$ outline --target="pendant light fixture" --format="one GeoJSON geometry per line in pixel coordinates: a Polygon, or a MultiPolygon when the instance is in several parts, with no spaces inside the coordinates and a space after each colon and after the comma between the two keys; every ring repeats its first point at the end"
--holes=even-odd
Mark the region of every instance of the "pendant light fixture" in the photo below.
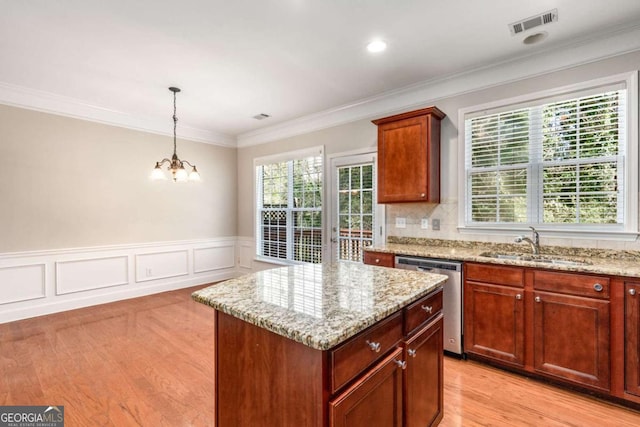
{"type": "Polygon", "coordinates": [[[156,163],[151,175],[152,180],[166,180],[167,178],[161,167],[168,162],[168,166],[167,170],[171,173],[174,182],[200,181],[200,176],[195,166],[186,160],[180,160],[177,154],[176,133],[177,120],[176,111],[176,93],[182,91],[176,87],[169,87],[169,89],[173,94],[173,107],[174,105],[173,120],[174,125],[173,132],[173,144],[174,150],[171,159],[166,158],[156,163]],[[192,168],[189,173],[185,168],[185,164],[192,168]]]}

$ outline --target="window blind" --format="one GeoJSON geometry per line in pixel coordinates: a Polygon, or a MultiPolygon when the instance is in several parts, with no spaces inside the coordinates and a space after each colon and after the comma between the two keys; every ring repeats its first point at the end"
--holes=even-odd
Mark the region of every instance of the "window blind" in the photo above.
{"type": "Polygon", "coordinates": [[[594,226],[619,225],[624,223],[624,206],[626,138],[626,88],[608,87],[539,100],[524,107],[465,117],[465,167],[466,197],[465,224],[564,224],[594,226]]]}
{"type": "Polygon", "coordinates": [[[256,179],[257,255],[284,260],[317,263],[322,262],[322,212],[323,156],[307,152],[302,154],[304,157],[271,163],[257,162],[256,171],[256,179]]]}

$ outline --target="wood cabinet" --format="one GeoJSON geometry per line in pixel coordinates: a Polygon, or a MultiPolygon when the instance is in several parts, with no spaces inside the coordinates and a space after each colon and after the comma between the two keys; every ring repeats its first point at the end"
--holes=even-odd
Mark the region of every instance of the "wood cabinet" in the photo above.
{"type": "Polygon", "coordinates": [[[394,267],[395,261],[395,256],[393,253],[389,253],[370,251],[364,251],[363,262],[365,264],[381,266],[388,267],[394,267]]]}
{"type": "Polygon", "coordinates": [[[440,288],[398,311],[335,347],[326,351],[317,350],[216,310],[216,426],[246,426],[261,425],[327,427],[360,427],[379,426],[414,427],[436,426],[442,418],[443,409],[442,400],[443,392],[442,369],[443,348],[442,315],[442,289],[440,288]]]}
{"type": "Polygon", "coordinates": [[[609,291],[608,278],[577,274],[542,271],[535,271],[534,275],[533,312],[534,334],[533,348],[534,356],[533,368],[536,372],[571,381],[573,383],[606,391],[610,390],[610,315],[608,295],[609,291]],[[540,290],[556,290],[553,292],[540,290]]]}
{"type": "Polygon", "coordinates": [[[441,313],[431,323],[411,338],[405,342],[405,358],[406,362],[405,377],[405,411],[405,427],[435,426],[443,419],[443,318],[441,313]]]}
{"type": "Polygon", "coordinates": [[[330,402],[330,427],[368,427],[376,425],[395,427],[403,426],[402,387],[402,370],[398,368],[398,362],[402,362],[402,348],[396,348],[391,354],[364,375],[361,379],[330,402]]]}
{"type": "MultiPolygon", "coordinates": [[[[368,427],[374,425],[415,427],[436,426],[443,418],[443,337],[442,288],[403,309],[401,313],[404,320],[404,334],[393,350],[389,353],[388,337],[397,332],[397,320],[399,313],[386,320],[371,331],[353,338],[334,351],[351,360],[350,366],[358,365],[365,374],[330,401],[330,426],[368,427]],[[390,354],[372,368],[363,370],[362,348],[369,358],[379,354],[390,354]],[[382,340],[386,335],[387,341],[382,340]]],[[[338,382],[338,388],[346,382],[338,382]]]]}
{"type": "Polygon", "coordinates": [[[524,344],[525,340],[524,321],[524,294],[523,269],[499,266],[476,264],[467,264],[465,271],[464,308],[465,330],[464,338],[466,352],[489,358],[518,367],[524,367],[524,344]]]}
{"type": "Polygon", "coordinates": [[[444,113],[435,107],[431,107],[379,119],[373,121],[378,127],[378,184],[377,191],[379,203],[408,202],[424,202],[439,203],[440,199],[440,121],[445,117],[444,113]]]}
{"type": "Polygon", "coordinates": [[[476,356],[503,365],[606,393],[611,389],[610,364],[610,278],[600,276],[484,264],[466,263],[465,268],[465,305],[464,309],[465,335],[465,349],[470,357],[476,356]]]}
{"type": "Polygon", "coordinates": [[[624,325],[625,349],[624,375],[625,379],[624,384],[624,391],[634,396],[640,397],[640,283],[634,282],[628,282],[624,284],[624,325]]]}

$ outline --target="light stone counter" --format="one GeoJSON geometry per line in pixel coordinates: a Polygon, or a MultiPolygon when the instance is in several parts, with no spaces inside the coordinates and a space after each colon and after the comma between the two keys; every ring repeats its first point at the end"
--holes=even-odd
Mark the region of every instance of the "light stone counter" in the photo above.
{"type": "Polygon", "coordinates": [[[557,256],[563,259],[585,262],[585,265],[570,265],[520,260],[492,258],[480,255],[487,252],[520,254],[525,255],[532,253],[528,245],[518,244],[502,244],[481,242],[415,238],[406,238],[389,236],[387,244],[367,248],[367,250],[404,255],[418,256],[422,257],[518,266],[557,270],[560,271],[577,272],[627,277],[640,278],[640,253],[636,251],[624,251],[601,249],[551,246],[541,246],[540,250],[542,257],[550,257],[557,256]]]}
{"type": "Polygon", "coordinates": [[[229,280],[195,292],[191,296],[196,301],[275,333],[319,350],[328,350],[416,300],[442,286],[446,279],[444,275],[393,269],[348,262],[329,264],[309,264],[271,269],[229,280]]]}

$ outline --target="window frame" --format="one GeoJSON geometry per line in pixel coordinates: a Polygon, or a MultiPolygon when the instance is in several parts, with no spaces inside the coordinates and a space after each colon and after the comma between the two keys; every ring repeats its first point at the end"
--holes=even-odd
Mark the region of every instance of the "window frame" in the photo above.
{"type": "MultiPolygon", "coordinates": [[[[260,230],[260,220],[258,208],[258,183],[257,170],[258,166],[297,160],[308,157],[321,157],[322,161],[322,188],[321,192],[322,196],[322,203],[320,209],[322,238],[320,251],[322,259],[324,260],[325,235],[326,211],[325,213],[326,195],[326,159],[324,153],[324,146],[313,147],[254,158],[253,163],[253,211],[255,243],[254,250],[254,260],[275,264],[286,265],[305,264],[305,261],[297,261],[290,258],[293,242],[293,227],[292,223],[287,226],[287,259],[267,256],[259,254],[262,241],[260,230]]],[[[282,210],[291,211],[293,208],[288,207],[282,210]]],[[[289,189],[289,195],[290,197],[293,189],[289,189]]]]}
{"type": "MultiPolygon", "coordinates": [[[[493,112],[514,110],[520,107],[544,103],[556,99],[570,98],[572,93],[589,91],[599,87],[621,84],[625,85],[627,93],[626,118],[626,142],[624,164],[624,223],[616,227],[605,227],[595,224],[540,224],[535,227],[549,236],[563,238],[618,240],[635,241],[638,236],[638,164],[638,70],[619,74],[574,84],[459,109],[458,115],[458,231],[462,233],[487,234],[509,234],[528,230],[529,223],[489,224],[467,223],[467,202],[468,192],[466,174],[466,134],[465,119],[480,115],[489,110],[493,112]]],[[[531,197],[531,189],[527,196],[531,197]]]]}

